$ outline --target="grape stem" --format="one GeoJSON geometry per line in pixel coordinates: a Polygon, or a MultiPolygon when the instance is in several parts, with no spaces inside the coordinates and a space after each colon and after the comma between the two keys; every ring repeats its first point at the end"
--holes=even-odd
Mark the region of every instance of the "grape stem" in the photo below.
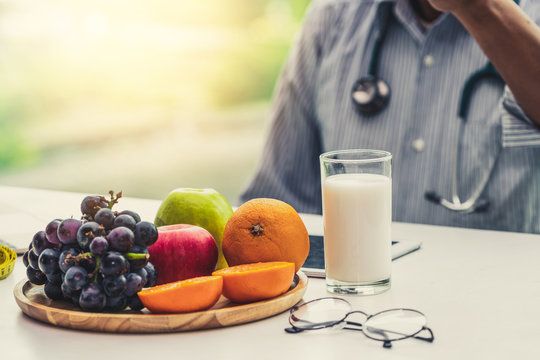
{"type": "Polygon", "coordinates": [[[98,276],[99,268],[101,260],[101,256],[96,256],[96,265],[94,270],[94,274],[93,281],[94,283],[98,283],[98,276]]]}
{"type": "Polygon", "coordinates": [[[126,259],[131,260],[137,260],[142,259],[149,258],[149,254],[141,253],[124,253],[123,255],[126,259]]]}
{"type": "Polygon", "coordinates": [[[79,261],[86,259],[89,259],[94,255],[90,252],[86,252],[75,256],[71,256],[76,262],[77,265],[79,265],[79,261]]]}
{"type": "Polygon", "coordinates": [[[104,197],[103,196],[101,200],[107,203],[108,203],[108,208],[112,210],[113,206],[118,203],[118,201],[122,196],[122,191],[119,192],[115,195],[113,190],[109,190],[110,200],[108,200],[104,197]]]}

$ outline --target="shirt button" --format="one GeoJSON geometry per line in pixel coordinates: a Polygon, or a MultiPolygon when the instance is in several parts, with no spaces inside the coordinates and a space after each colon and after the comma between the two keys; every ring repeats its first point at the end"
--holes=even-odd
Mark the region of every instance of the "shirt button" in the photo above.
{"type": "Polygon", "coordinates": [[[422,138],[418,138],[412,142],[412,146],[415,151],[418,152],[422,152],[425,148],[425,143],[423,139],[422,138]]]}
{"type": "Polygon", "coordinates": [[[431,55],[427,55],[423,58],[423,62],[426,67],[430,67],[434,64],[435,60],[433,56],[431,55]]]}

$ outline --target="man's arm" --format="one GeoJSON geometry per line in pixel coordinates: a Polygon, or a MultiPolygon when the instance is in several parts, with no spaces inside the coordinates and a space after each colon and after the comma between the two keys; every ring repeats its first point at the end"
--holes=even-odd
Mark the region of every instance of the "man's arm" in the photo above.
{"type": "Polygon", "coordinates": [[[540,126],[540,63],[540,28],[511,0],[429,0],[432,6],[438,10],[453,13],[475,39],[506,82],[521,107],[530,119],[540,126]]]}

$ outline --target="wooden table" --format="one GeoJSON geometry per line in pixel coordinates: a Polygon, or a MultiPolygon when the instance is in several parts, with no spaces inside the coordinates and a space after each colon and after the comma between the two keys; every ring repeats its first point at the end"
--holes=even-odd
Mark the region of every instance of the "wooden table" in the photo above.
{"type": "MultiPolygon", "coordinates": [[[[58,328],[32,320],[21,313],[13,298],[13,288],[25,275],[23,263],[18,258],[14,273],[0,283],[0,335],[2,359],[227,359],[350,359],[354,358],[423,359],[540,359],[540,347],[536,344],[540,338],[540,236],[536,235],[393,223],[394,237],[420,239],[423,244],[422,249],[393,262],[392,289],[380,295],[365,297],[347,297],[354,307],[369,312],[395,307],[409,307],[419,309],[427,315],[429,325],[435,333],[435,342],[431,344],[414,340],[397,341],[392,349],[383,349],[380,343],[365,338],[361,333],[344,331],[316,331],[288,335],[282,330],[288,325],[286,313],[248,324],[211,330],[166,334],[132,335],[94,333],[58,328]]],[[[30,189],[0,187],[0,202],[11,209],[25,211],[39,223],[57,217],[78,216],[78,207],[83,195],[30,189]]],[[[145,220],[152,220],[160,201],[155,200],[125,199],[120,203],[140,213],[145,220]]],[[[323,280],[310,279],[304,301],[328,295],[323,280]]],[[[322,231],[320,217],[303,216],[307,226],[315,233],[322,231]]],[[[8,224],[0,223],[0,234],[8,224]]]]}

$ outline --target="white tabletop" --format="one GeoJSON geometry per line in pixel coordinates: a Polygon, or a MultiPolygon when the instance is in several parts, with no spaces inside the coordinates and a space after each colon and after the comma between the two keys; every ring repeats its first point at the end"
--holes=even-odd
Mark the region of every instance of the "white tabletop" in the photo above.
{"type": "MultiPolygon", "coordinates": [[[[0,350],[2,359],[153,359],[347,359],[351,358],[442,359],[525,359],[540,358],[540,349],[537,344],[540,334],[540,236],[536,235],[393,223],[394,238],[422,240],[422,249],[393,262],[391,290],[379,295],[364,297],[346,296],[355,308],[370,312],[396,307],[411,307],[424,312],[435,335],[434,344],[412,339],[396,342],[392,349],[384,349],[379,342],[367,339],[361,333],[348,331],[314,331],[295,334],[285,333],[283,329],[288,325],[286,313],[252,323],[220,329],[180,333],[140,335],[93,333],[59,328],[38,322],[22,314],[13,297],[13,288],[25,275],[24,267],[19,257],[13,274],[0,282],[0,350]]],[[[77,215],[82,194],[53,192],[0,186],[0,203],[12,210],[26,211],[39,222],[62,216],[77,215]]],[[[120,203],[140,213],[146,220],[152,220],[160,201],[125,199],[120,203]]],[[[304,300],[327,296],[324,280],[310,279],[304,300]]],[[[306,225],[320,233],[320,217],[304,216],[306,225]]],[[[0,222],[0,236],[7,225],[0,222]]]]}

